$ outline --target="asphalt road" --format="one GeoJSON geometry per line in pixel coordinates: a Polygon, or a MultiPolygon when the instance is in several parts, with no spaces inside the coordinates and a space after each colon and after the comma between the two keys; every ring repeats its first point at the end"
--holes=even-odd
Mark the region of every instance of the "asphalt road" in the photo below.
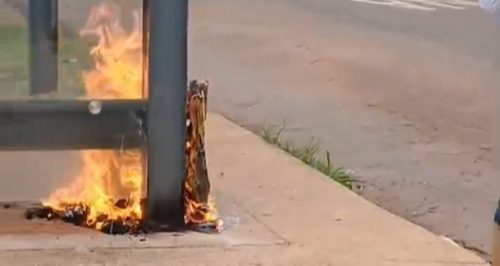
{"type": "Polygon", "coordinates": [[[306,1],[298,0],[285,0],[284,3],[297,6],[306,11],[314,14],[327,23],[334,27],[343,25],[356,28],[363,31],[396,34],[403,38],[411,40],[443,44],[450,49],[459,49],[462,53],[466,53],[478,59],[498,63],[500,54],[498,47],[500,36],[500,24],[497,28],[485,15],[474,0],[462,0],[458,1],[450,0],[402,1],[391,1],[379,0],[379,2],[425,2],[419,5],[425,7],[432,7],[436,10],[421,10],[417,8],[392,6],[376,5],[354,0],[339,1],[317,0],[306,1]],[[448,3],[458,2],[454,8],[436,5],[441,2],[448,3]],[[461,2],[470,3],[460,5],[461,2]]]}
{"type": "Polygon", "coordinates": [[[494,122],[499,113],[495,109],[498,104],[500,31],[472,2],[456,1],[451,9],[440,1],[422,1],[426,9],[401,6],[403,1],[384,1],[399,3],[394,5],[355,1],[297,0],[253,1],[251,5],[245,1],[212,0],[203,2],[195,1],[192,10],[191,65],[193,77],[209,77],[213,84],[210,99],[212,109],[257,132],[267,125],[286,123],[287,129],[285,137],[300,142],[313,137],[321,144],[321,148],[332,152],[336,164],[352,169],[362,182],[359,193],[382,207],[462,244],[488,252],[491,235],[493,210],[500,191],[499,170],[495,168],[495,146],[500,136],[494,122]]]}

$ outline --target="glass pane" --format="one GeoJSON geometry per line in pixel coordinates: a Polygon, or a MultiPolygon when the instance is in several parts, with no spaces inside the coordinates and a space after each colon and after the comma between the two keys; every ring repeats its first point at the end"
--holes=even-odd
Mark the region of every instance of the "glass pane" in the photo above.
{"type": "Polygon", "coordinates": [[[0,99],[25,99],[29,98],[46,99],[68,99],[81,98],[88,94],[94,98],[120,98],[125,99],[142,98],[142,74],[143,69],[142,42],[142,22],[141,1],[137,0],[115,1],[83,1],[63,0],[59,1],[59,49],[57,91],[52,91],[38,95],[30,95],[29,66],[30,59],[27,16],[28,10],[27,1],[13,0],[0,4],[0,99]]]}
{"type": "Polygon", "coordinates": [[[61,53],[60,60],[60,74],[59,85],[61,97],[85,97],[105,99],[135,99],[142,98],[143,74],[142,31],[142,22],[141,1],[136,0],[120,1],[84,1],[62,0],[60,4],[60,19],[62,36],[60,40],[61,53]]]}
{"type": "MultiPolygon", "coordinates": [[[[68,142],[82,144],[101,139],[100,135],[106,135],[105,145],[98,144],[78,151],[61,146],[62,151],[52,151],[53,147],[48,147],[48,151],[6,151],[0,146],[0,203],[25,202],[38,203],[43,200],[56,209],[78,203],[84,203],[95,209],[97,216],[104,214],[110,219],[130,217],[136,222],[140,216],[142,199],[145,195],[142,151],[136,146],[143,141],[143,135],[139,135],[137,118],[130,116],[131,112],[120,107],[122,111],[100,112],[100,102],[88,106],[91,116],[80,102],[66,101],[57,101],[61,113],[52,111],[55,104],[47,107],[45,100],[118,99],[143,99],[143,66],[141,1],[99,1],[59,0],[59,44],[57,91],[41,95],[30,95],[29,80],[30,59],[27,24],[26,20],[27,2],[13,0],[0,3],[0,100],[15,100],[11,106],[19,106],[18,100],[34,99],[39,100],[36,104],[44,112],[33,112],[32,105],[23,105],[24,112],[17,112],[0,124],[0,131],[7,134],[1,135],[25,147],[42,139],[50,143],[77,135],[68,142]],[[129,144],[128,139],[135,139],[133,144],[129,144]],[[35,121],[47,121],[42,124],[35,121]]],[[[0,216],[0,225],[10,222],[3,219],[3,212],[0,216]]],[[[15,222],[23,217],[16,214],[15,222]]],[[[13,213],[22,209],[12,208],[13,213]]],[[[89,213],[88,222],[93,221],[89,213]]],[[[88,225],[99,229],[97,225],[88,225]]]]}

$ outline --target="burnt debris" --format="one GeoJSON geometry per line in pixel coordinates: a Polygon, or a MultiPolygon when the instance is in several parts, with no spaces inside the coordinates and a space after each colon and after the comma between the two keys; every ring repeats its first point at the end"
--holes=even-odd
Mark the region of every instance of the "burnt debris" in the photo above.
{"type": "Polygon", "coordinates": [[[136,234],[140,233],[140,229],[139,231],[140,226],[136,223],[132,222],[128,222],[121,219],[117,219],[115,220],[108,220],[104,222],[101,228],[101,232],[108,234],[114,235],[121,234],[136,234]]]}
{"type": "Polygon", "coordinates": [[[85,226],[87,219],[88,208],[86,206],[80,205],[73,205],[75,206],[71,206],[67,207],[63,213],[59,214],[62,217],[60,217],[64,222],[71,223],[78,226],[85,226]]]}
{"type": "MultiPolygon", "coordinates": [[[[147,223],[138,217],[131,217],[111,218],[106,215],[101,215],[89,221],[88,216],[90,211],[89,207],[83,204],[69,204],[59,211],[46,206],[37,206],[26,211],[26,219],[33,219],[60,220],[74,225],[97,229],[106,234],[141,234],[151,232],[165,232],[191,230],[203,233],[219,233],[222,229],[222,221],[215,218],[215,208],[209,203],[209,196],[211,188],[206,161],[205,144],[205,122],[207,115],[208,80],[200,82],[193,80],[189,85],[187,93],[186,114],[186,171],[183,184],[184,204],[184,223],[181,227],[147,223]]],[[[129,199],[125,198],[114,201],[114,208],[123,209],[130,207],[132,203],[129,199]]],[[[146,113],[134,113],[144,130],[146,127],[146,113]]],[[[146,200],[142,199],[141,204],[142,210],[146,210],[146,200]]]]}
{"type": "Polygon", "coordinates": [[[55,218],[58,218],[59,216],[52,208],[43,206],[44,207],[35,207],[27,209],[25,213],[25,218],[30,220],[35,218],[51,220],[55,218]]]}
{"type": "MultiPolygon", "coordinates": [[[[82,204],[67,205],[63,210],[56,210],[50,207],[46,206],[28,208],[25,213],[25,219],[32,219],[59,220],[77,226],[92,228],[95,229],[97,223],[101,224],[100,229],[101,232],[114,235],[121,234],[131,234],[135,235],[147,232],[146,231],[142,224],[142,222],[136,219],[130,218],[124,218],[110,219],[105,215],[98,216],[94,222],[88,223],[88,218],[89,208],[82,204]]],[[[119,208],[126,208],[129,202],[127,199],[121,199],[116,201],[115,206],[119,208]]]]}
{"type": "MultiPolygon", "coordinates": [[[[50,221],[55,220],[59,220],[72,225],[95,229],[97,223],[101,223],[100,230],[103,233],[113,235],[122,235],[126,234],[133,235],[137,235],[146,234],[152,232],[166,232],[191,230],[196,232],[208,234],[219,233],[220,231],[220,224],[216,223],[210,223],[188,224],[182,228],[165,228],[151,225],[147,226],[141,220],[130,218],[125,218],[109,219],[106,215],[102,215],[96,218],[96,221],[92,223],[87,223],[89,208],[81,204],[72,205],[66,206],[64,210],[54,210],[53,208],[46,206],[40,206],[28,208],[25,212],[25,218],[30,220],[33,219],[40,219],[50,221]]],[[[125,208],[125,203],[123,203],[128,201],[122,199],[117,201],[115,206],[125,208]]]]}

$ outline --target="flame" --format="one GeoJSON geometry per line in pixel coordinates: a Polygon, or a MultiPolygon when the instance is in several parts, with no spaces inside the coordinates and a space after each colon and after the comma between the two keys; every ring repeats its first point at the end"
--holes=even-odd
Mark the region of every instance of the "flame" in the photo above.
{"type": "MultiPolygon", "coordinates": [[[[127,220],[139,223],[143,216],[141,202],[143,196],[144,178],[142,166],[142,155],[140,151],[134,150],[111,151],[95,150],[81,150],[82,169],[75,179],[67,186],[59,189],[52,193],[45,204],[56,210],[63,211],[69,206],[85,206],[87,210],[87,218],[86,225],[97,229],[101,228],[104,219],[113,220],[127,220]],[[117,206],[117,200],[126,200],[124,206],[117,206]]],[[[138,10],[133,12],[134,25],[131,31],[127,32],[121,25],[116,6],[105,3],[92,8],[86,24],[80,32],[81,37],[97,37],[97,44],[89,51],[93,62],[93,68],[82,73],[82,77],[87,98],[94,99],[140,99],[144,96],[143,82],[142,19],[138,10]]]]}
{"type": "Polygon", "coordinates": [[[142,25],[142,18],[139,11],[133,11],[133,28],[131,32],[125,31],[121,25],[117,12],[116,7],[110,4],[102,4],[92,9],[88,21],[84,27],[80,32],[80,36],[97,36],[98,40],[98,44],[91,49],[90,53],[94,61],[94,69],[83,73],[83,78],[87,97],[95,99],[138,99],[142,98],[144,94],[143,85],[143,60],[142,25]]]}
{"type": "Polygon", "coordinates": [[[80,173],[73,182],[66,187],[56,190],[50,197],[47,204],[56,210],[64,211],[68,206],[84,206],[88,208],[86,225],[100,230],[104,220],[130,220],[138,223],[142,217],[141,201],[142,197],[142,189],[143,179],[142,170],[140,166],[142,161],[141,153],[134,151],[125,151],[121,152],[113,151],[97,151],[91,150],[81,152],[83,166],[80,173]],[[126,206],[116,206],[117,199],[126,199],[126,206]]]}
{"type": "MultiPolygon", "coordinates": [[[[145,195],[144,190],[145,179],[142,168],[143,154],[137,150],[106,151],[96,150],[86,150],[81,152],[82,168],[72,183],[55,191],[44,204],[57,211],[63,211],[67,208],[76,206],[85,208],[87,213],[86,225],[100,230],[106,220],[121,220],[139,224],[143,217],[141,202],[145,195]],[[125,200],[125,204],[116,204],[118,199],[125,200]]],[[[105,3],[92,8],[86,24],[80,32],[81,36],[97,37],[97,44],[89,51],[94,63],[92,69],[81,73],[87,98],[94,99],[140,99],[146,97],[147,84],[143,78],[147,72],[143,47],[142,18],[139,11],[133,11],[133,26],[131,31],[126,31],[121,24],[117,7],[111,4],[105,3]]],[[[198,127],[188,137],[186,145],[187,169],[184,184],[185,224],[197,225],[209,223],[214,225],[218,231],[223,224],[218,220],[214,204],[208,200],[209,184],[206,169],[197,174],[198,149],[203,149],[204,130],[203,125],[206,113],[206,100],[205,96],[208,83],[202,85],[205,92],[193,97],[193,102],[198,109],[192,112],[197,118],[191,117],[191,125],[194,119],[199,120],[198,127]],[[202,174],[207,184],[203,199],[199,199],[194,187],[199,183],[197,179],[202,174]]]]}

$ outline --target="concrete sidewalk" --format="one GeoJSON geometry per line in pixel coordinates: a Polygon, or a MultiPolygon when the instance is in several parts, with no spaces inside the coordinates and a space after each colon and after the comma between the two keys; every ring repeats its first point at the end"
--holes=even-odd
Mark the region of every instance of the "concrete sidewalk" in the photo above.
{"type": "MultiPolygon", "coordinates": [[[[149,245],[128,246],[112,243],[126,243],[123,237],[107,237],[108,244],[81,247],[82,240],[73,235],[62,247],[40,242],[36,245],[37,238],[29,238],[25,235],[5,235],[0,238],[0,265],[168,265],[309,265],[369,266],[410,265],[457,265],[489,265],[473,254],[421,228],[389,213],[336,184],[318,172],[279,150],[266,144],[258,137],[215,114],[210,114],[208,124],[208,152],[209,168],[216,195],[223,205],[231,205],[233,209],[224,207],[222,216],[228,220],[229,229],[220,235],[208,236],[193,234],[178,241],[174,236],[162,239],[149,236],[149,245]],[[244,233],[235,234],[239,230],[244,233]]],[[[94,235],[86,239],[93,242],[94,235]]],[[[56,236],[54,242],[63,238],[56,236]]]]}

